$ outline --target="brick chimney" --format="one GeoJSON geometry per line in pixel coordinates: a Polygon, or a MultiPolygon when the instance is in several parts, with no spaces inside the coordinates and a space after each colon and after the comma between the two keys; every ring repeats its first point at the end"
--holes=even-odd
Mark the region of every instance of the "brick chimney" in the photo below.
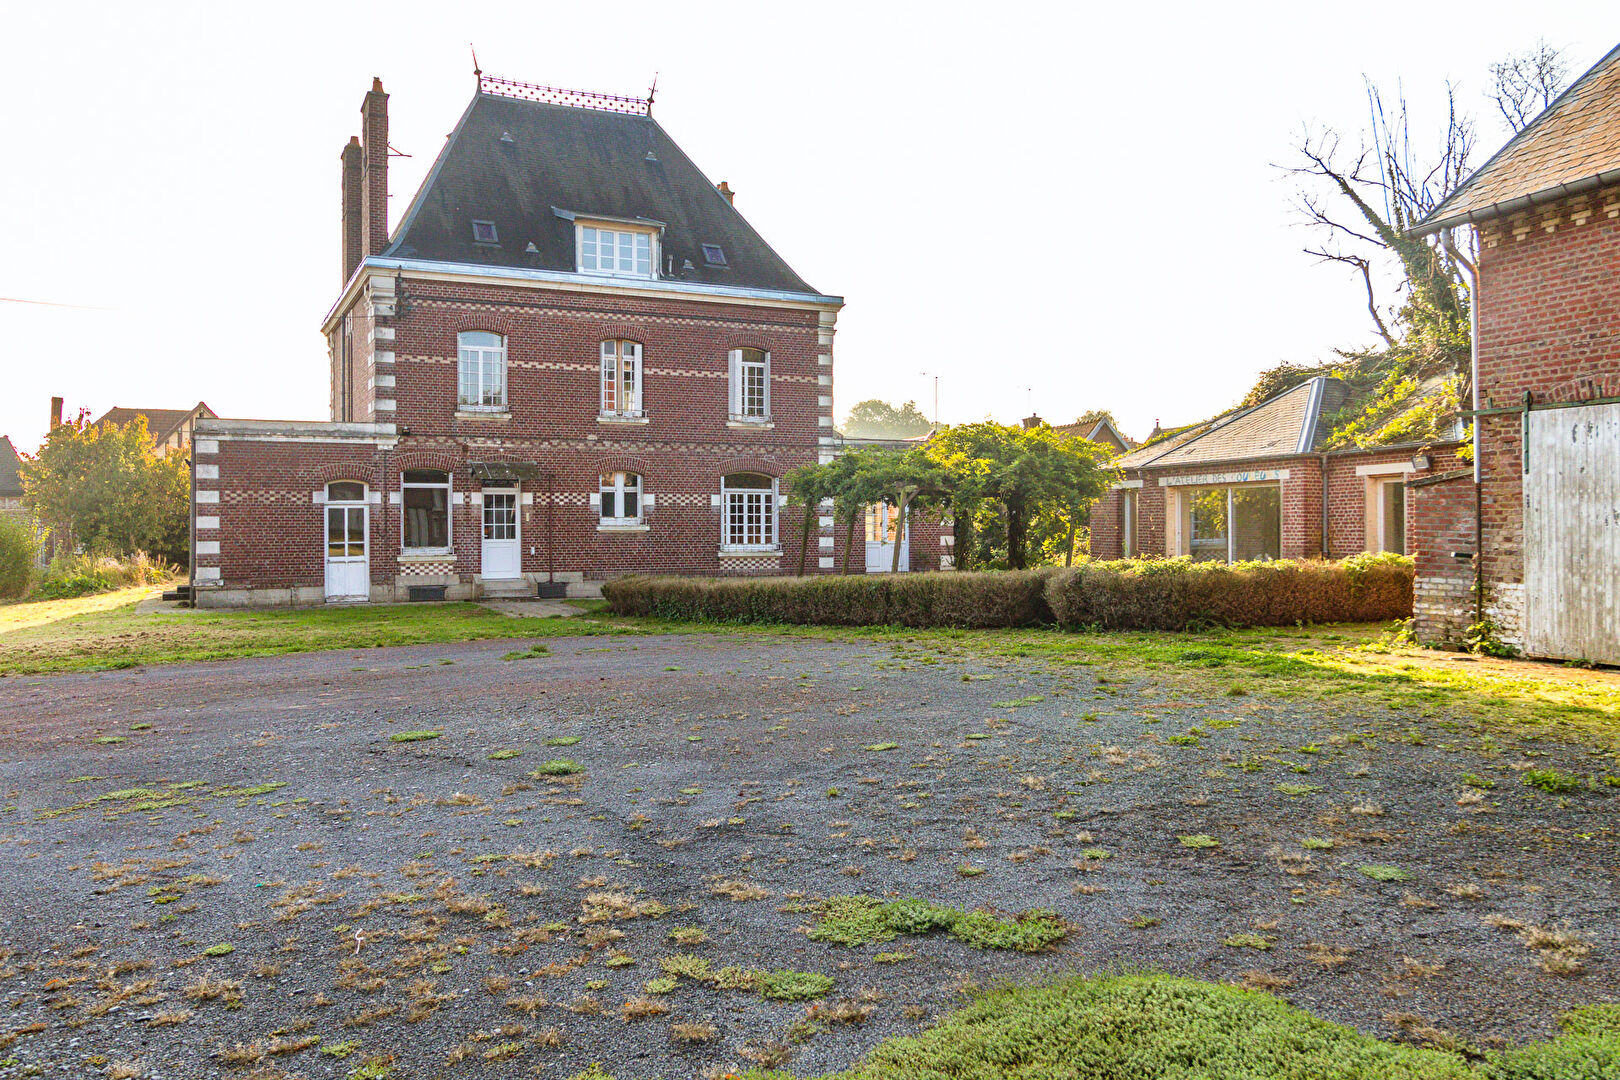
{"type": "Polygon", "coordinates": [[[361,231],[362,257],[379,254],[386,248],[388,241],[387,211],[388,125],[387,96],[379,78],[374,78],[371,90],[366,94],[362,109],[362,146],[364,159],[361,198],[361,231]]]}
{"type": "Polygon", "coordinates": [[[50,400],[50,423],[49,430],[53,430],[62,424],[62,420],[64,400],[61,396],[53,396],[50,400]]]}
{"type": "Polygon", "coordinates": [[[718,191],[725,197],[728,203],[734,205],[734,198],[735,194],[726,181],[722,180],[717,186],[718,191]]]}
{"type": "Polygon", "coordinates": [[[363,257],[362,200],[364,164],[363,152],[358,135],[352,137],[341,153],[342,187],[342,280],[345,284],[353,274],[363,257]]]}

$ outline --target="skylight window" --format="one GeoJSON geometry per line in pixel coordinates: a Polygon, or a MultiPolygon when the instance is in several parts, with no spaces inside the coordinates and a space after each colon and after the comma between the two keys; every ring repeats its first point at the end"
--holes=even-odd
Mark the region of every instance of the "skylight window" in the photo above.
{"type": "Polygon", "coordinates": [[[482,243],[493,244],[498,243],[498,233],[494,222],[474,220],[472,223],[473,237],[475,243],[482,243]]]}
{"type": "Polygon", "coordinates": [[[705,265],[715,267],[724,267],[728,265],[725,254],[721,245],[705,243],[701,245],[705,265]]]}

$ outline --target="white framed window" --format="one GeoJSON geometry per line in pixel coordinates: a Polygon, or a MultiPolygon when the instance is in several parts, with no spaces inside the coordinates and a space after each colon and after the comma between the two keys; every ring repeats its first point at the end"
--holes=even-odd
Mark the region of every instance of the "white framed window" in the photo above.
{"type": "Polygon", "coordinates": [[[729,350],[729,417],[733,422],[762,423],[770,420],[770,353],[756,348],[741,348],[729,350]]]}
{"type": "Polygon", "coordinates": [[[653,256],[652,233],[643,231],[619,230],[579,224],[576,229],[577,249],[577,265],[580,272],[649,278],[653,276],[653,256]]]}
{"type": "Polygon", "coordinates": [[[458,334],[458,408],[468,410],[504,410],[507,406],[506,371],[506,341],[501,335],[482,331],[469,331],[458,334]]]}
{"type": "Polygon", "coordinates": [[[627,472],[601,473],[599,486],[600,506],[600,525],[610,527],[621,527],[641,524],[643,504],[642,495],[642,477],[638,474],[627,472]]]}
{"type": "Polygon", "coordinates": [[[1368,476],[1368,551],[1406,553],[1406,475],[1402,473],[1388,476],[1368,476]]]}
{"type": "Polygon", "coordinates": [[[741,473],[724,476],[722,482],[722,547],[729,551],[774,550],[776,543],[776,479],[761,474],[741,473]]]}
{"type": "Polygon", "coordinates": [[[1201,486],[1180,488],[1175,501],[1179,503],[1179,550],[1173,553],[1189,555],[1196,561],[1240,562],[1281,558],[1281,511],[1280,484],[1252,484],[1239,486],[1201,486]]]}
{"type": "Polygon", "coordinates": [[[610,340],[601,342],[601,415],[608,417],[640,417],[642,413],[642,346],[636,342],[620,340],[610,340]]]}
{"type": "Polygon", "coordinates": [[[408,551],[449,551],[451,544],[451,524],[449,511],[451,484],[449,473],[440,470],[406,469],[402,476],[403,528],[403,548],[408,551]]]}

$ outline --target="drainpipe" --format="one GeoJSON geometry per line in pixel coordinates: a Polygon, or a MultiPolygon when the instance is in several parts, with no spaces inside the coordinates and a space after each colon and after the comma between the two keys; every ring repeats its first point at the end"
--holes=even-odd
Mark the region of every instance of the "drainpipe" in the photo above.
{"type": "Polygon", "coordinates": [[[1475,514],[1476,536],[1475,570],[1476,622],[1484,622],[1484,547],[1482,503],[1481,402],[1479,353],[1479,277],[1478,267],[1457,248],[1451,229],[1445,229],[1440,234],[1444,249],[1462,268],[1467,278],[1470,295],[1470,343],[1471,389],[1473,417],[1473,480],[1475,488],[1475,514]]]}
{"type": "Polygon", "coordinates": [[[1319,455],[1319,461],[1321,516],[1320,527],[1321,535],[1319,557],[1324,560],[1332,560],[1330,546],[1330,526],[1328,476],[1328,454],[1324,452],[1319,455]]]}

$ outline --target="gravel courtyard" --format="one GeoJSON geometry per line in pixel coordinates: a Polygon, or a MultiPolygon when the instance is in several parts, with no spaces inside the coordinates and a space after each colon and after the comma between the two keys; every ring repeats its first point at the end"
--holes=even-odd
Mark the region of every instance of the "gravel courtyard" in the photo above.
{"type": "Polygon", "coordinates": [[[846,1066],[881,1039],[917,1031],[979,985],[1140,967],[1267,988],[1316,1013],[1384,1036],[1488,1046],[1550,1034],[1560,1010],[1620,996],[1615,786],[1558,792],[1559,776],[1617,771],[1580,748],[1393,710],[1370,696],[1317,704],[1211,676],[1207,693],[1177,695],[1150,680],[1104,680],[1086,666],[918,643],[842,643],[747,633],[550,639],[531,656],[513,641],[335,652],[0,682],[0,1077],[394,1076],[571,1077],[596,1063],[619,1080],[711,1076],[765,1062],[807,1077],[846,1066]],[[819,898],[860,893],[1013,914],[1049,908],[1068,923],[1068,937],[1045,952],[978,949],[937,932],[852,947],[809,940],[819,898]],[[773,1001],[746,972],[788,970],[832,977],[824,998],[773,1001]]]}

